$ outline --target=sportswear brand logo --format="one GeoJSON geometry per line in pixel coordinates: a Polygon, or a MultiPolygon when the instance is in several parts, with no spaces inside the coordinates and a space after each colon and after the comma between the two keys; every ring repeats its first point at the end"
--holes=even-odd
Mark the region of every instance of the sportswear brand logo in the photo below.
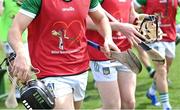
{"type": "Polygon", "coordinates": [[[73,0],[62,0],[65,2],[71,2],[73,0]]]}
{"type": "Polygon", "coordinates": [[[167,0],[161,0],[158,2],[163,3],[167,3],[167,0]]]}
{"type": "Polygon", "coordinates": [[[62,8],[62,11],[74,11],[76,10],[72,7],[67,7],[69,8],[62,8]]]}

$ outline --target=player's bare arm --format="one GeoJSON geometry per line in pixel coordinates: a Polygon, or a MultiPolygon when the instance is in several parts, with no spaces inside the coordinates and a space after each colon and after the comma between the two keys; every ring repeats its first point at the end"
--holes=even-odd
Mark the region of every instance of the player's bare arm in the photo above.
{"type": "Polygon", "coordinates": [[[109,21],[104,12],[101,6],[98,7],[99,9],[93,12],[89,12],[89,15],[94,23],[95,23],[99,32],[103,35],[104,39],[105,43],[104,41],[105,54],[109,56],[110,56],[110,49],[114,50],[118,52],[120,51],[113,41],[112,38],[112,31],[110,26],[109,21]]]}
{"type": "Polygon", "coordinates": [[[13,22],[12,26],[9,31],[8,36],[9,42],[12,47],[14,50],[16,54],[17,55],[15,60],[14,61],[13,65],[12,72],[14,76],[17,76],[17,78],[23,81],[27,81],[30,77],[28,74],[30,70],[30,64],[31,66],[29,58],[26,58],[25,51],[24,52],[23,47],[22,36],[21,36],[23,32],[31,22],[32,20],[33,19],[23,14],[19,13],[18,13],[13,22]]]}
{"type": "MultiPolygon", "coordinates": [[[[136,43],[134,39],[136,36],[141,37],[143,36],[138,32],[136,28],[138,28],[134,25],[133,24],[133,23],[136,17],[137,17],[137,13],[135,13],[133,4],[132,3],[131,7],[130,22],[128,23],[123,23],[119,22],[116,18],[116,20],[112,20],[111,25],[111,26],[114,31],[118,31],[120,32],[128,38],[131,43],[132,44],[133,44],[132,42],[136,43]]],[[[113,18],[115,18],[111,15],[106,11],[105,11],[107,16],[111,19],[113,18]]]]}

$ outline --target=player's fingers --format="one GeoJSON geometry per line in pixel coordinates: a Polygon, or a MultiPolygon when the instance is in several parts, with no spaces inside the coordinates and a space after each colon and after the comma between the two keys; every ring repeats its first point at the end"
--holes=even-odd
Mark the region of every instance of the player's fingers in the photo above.
{"type": "Polygon", "coordinates": [[[22,73],[22,81],[25,82],[27,81],[28,73],[28,72],[24,70],[22,73]]]}
{"type": "Polygon", "coordinates": [[[142,38],[146,38],[136,30],[135,32],[134,30],[134,33],[137,37],[142,38]]]}
{"type": "Polygon", "coordinates": [[[110,49],[108,45],[104,45],[104,52],[107,57],[110,57],[110,49]]]}
{"type": "Polygon", "coordinates": [[[139,38],[135,37],[134,36],[134,41],[138,43],[137,44],[142,42],[139,38]]]}
{"type": "Polygon", "coordinates": [[[138,44],[134,38],[132,39],[133,45],[138,45],[138,44]]]}
{"type": "Polygon", "coordinates": [[[31,69],[30,70],[36,74],[40,73],[40,70],[39,69],[32,66],[31,65],[31,69]]]}
{"type": "Polygon", "coordinates": [[[12,71],[11,71],[13,75],[13,76],[17,77],[18,75],[18,69],[16,69],[13,65],[12,71]]]}
{"type": "Polygon", "coordinates": [[[129,38],[128,40],[131,45],[133,45],[133,41],[131,40],[134,38],[129,38]]]}
{"type": "Polygon", "coordinates": [[[135,29],[139,30],[140,27],[136,25],[133,25],[135,29]]]}
{"type": "Polygon", "coordinates": [[[115,45],[117,44],[113,44],[112,46],[111,44],[111,50],[118,52],[120,52],[120,49],[115,45]]]}

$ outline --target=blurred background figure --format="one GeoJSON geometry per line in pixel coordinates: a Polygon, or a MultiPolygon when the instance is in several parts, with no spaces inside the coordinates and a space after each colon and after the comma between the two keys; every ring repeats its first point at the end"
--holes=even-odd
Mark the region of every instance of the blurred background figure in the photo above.
{"type": "Polygon", "coordinates": [[[155,71],[151,66],[151,64],[147,55],[143,50],[138,49],[139,55],[147,70],[150,76],[154,78],[154,80],[151,87],[148,90],[146,96],[150,99],[151,99],[153,105],[157,106],[159,103],[156,96],[156,89],[157,89],[160,95],[160,100],[162,104],[162,106],[164,110],[168,110],[171,109],[171,106],[169,102],[168,84],[167,81],[167,74],[174,58],[175,58],[175,49],[176,31],[176,27],[175,29],[176,22],[175,18],[177,13],[178,4],[180,1],[176,0],[134,0],[134,1],[136,8],[142,8],[143,13],[148,14],[153,14],[158,16],[159,18],[159,23],[162,30],[167,35],[163,37],[163,38],[161,41],[149,44],[152,47],[157,50],[163,55],[166,57],[166,62],[163,66],[159,63],[155,63],[155,71]]]}
{"type": "MultiPolygon", "coordinates": [[[[95,84],[99,92],[101,98],[102,104],[102,109],[135,109],[135,101],[136,79],[136,74],[132,72],[133,71],[120,62],[116,61],[109,60],[103,53],[96,49],[90,46],[88,46],[89,53],[90,57],[91,60],[90,65],[93,75],[95,82],[95,84]],[[118,66],[113,66],[113,65],[117,65],[118,66]]],[[[135,12],[134,7],[132,0],[99,0],[99,1],[104,9],[105,10],[111,15],[116,18],[119,22],[112,21],[110,20],[111,27],[113,31],[113,40],[121,51],[126,52],[132,48],[132,42],[131,38],[136,37],[136,35],[140,37],[141,34],[137,31],[133,24],[135,20],[140,15],[135,12]]],[[[100,34],[98,34],[97,29],[90,19],[87,19],[87,27],[88,25],[87,35],[88,39],[92,41],[101,45],[103,45],[103,40],[100,34]]]]}
{"type": "MultiPolygon", "coordinates": [[[[8,33],[10,27],[12,23],[13,19],[18,11],[20,7],[21,3],[21,1],[17,0],[0,0],[0,40],[2,43],[3,48],[4,52],[6,55],[6,56],[10,55],[10,53],[14,52],[10,46],[7,41],[8,33]]],[[[8,107],[6,108],[14,108],[18,105],[16,99],[16,98],[19,99],[20,97],[19,91],[18,88],[15,87],[15,85],[12,85],[10,88],[12,89],[9,91],[15,91],[17,92],[13,94],[15,95],[9,96],[7,97],[5,105],[8,107]],[[14,89],[16,88],[16,90],[12,90],[14,89]]],[[[27,51],[27,56],[28,54],[28,47],[26,41],[27,32],[24,32],[23,35],[23,39],[22,39],[24,43],[24,47],[27,51]]]]}

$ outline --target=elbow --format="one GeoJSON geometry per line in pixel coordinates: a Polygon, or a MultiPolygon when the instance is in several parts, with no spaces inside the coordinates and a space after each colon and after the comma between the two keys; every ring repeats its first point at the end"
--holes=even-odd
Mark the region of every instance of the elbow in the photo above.
{"type": "Polygon", "coordinates": [[[109,23],[109,20],[107,16],[105,15],[104,15],[101,17],[102,18],[97,21],[99,25],[100,24],[105,23],[109,23]]]}

